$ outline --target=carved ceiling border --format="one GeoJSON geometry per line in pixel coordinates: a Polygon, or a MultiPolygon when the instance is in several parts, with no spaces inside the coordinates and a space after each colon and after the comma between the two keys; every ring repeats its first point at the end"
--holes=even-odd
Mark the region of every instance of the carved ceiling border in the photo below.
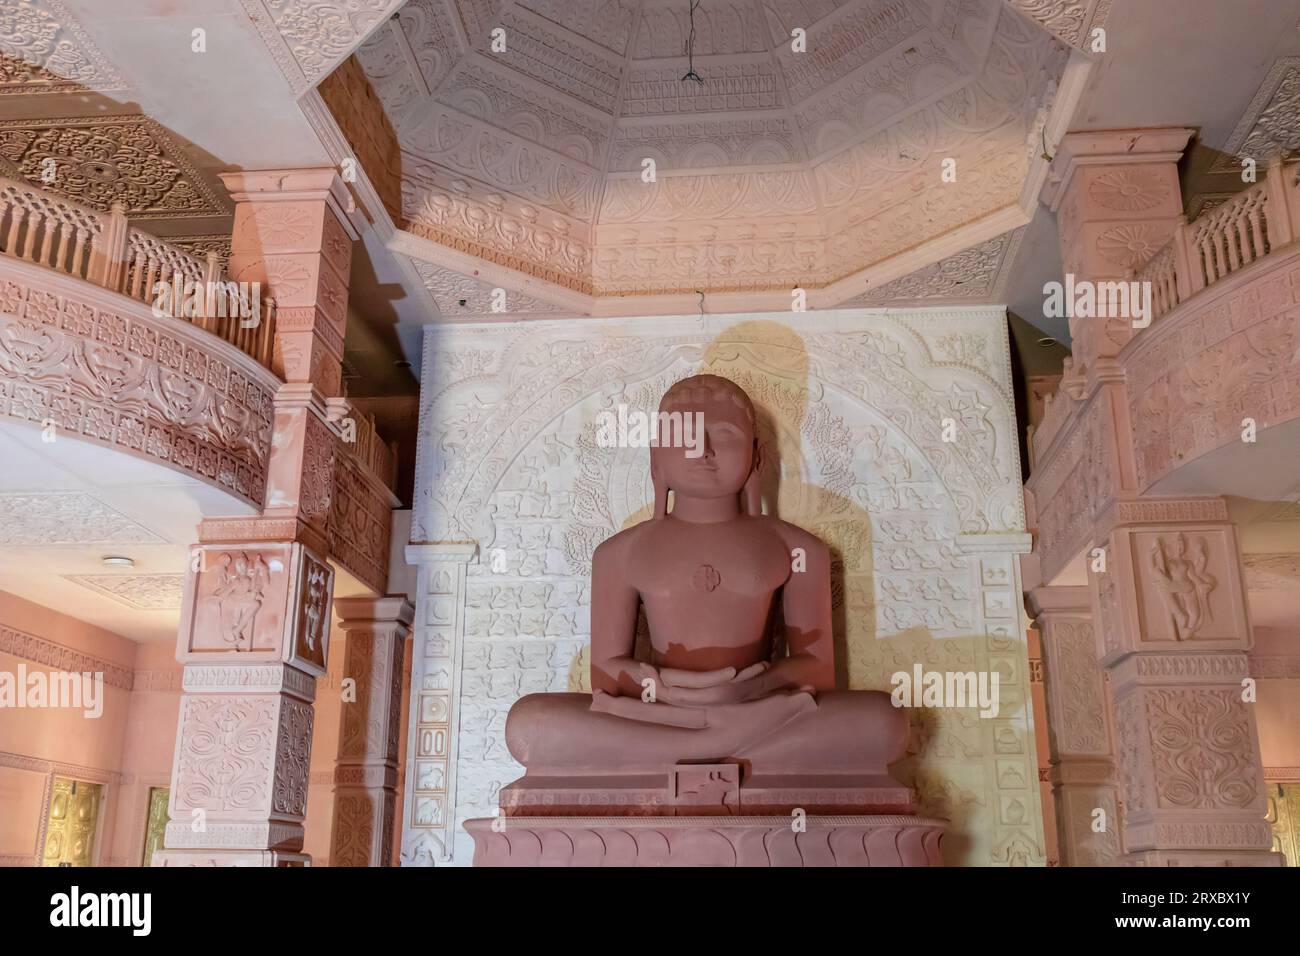
{"type": "Polygon", "coordinates": [[[358,47],[374,29],[404,6],[405,0],[248,0],[241,0],[242,6],[295,95],[300,95],[312,88],[358,47]]]}
{"type": "Polygon", "coordinates": [[[1004,0],[1011,8],[1033,20],[1067,45],[1080,49],[1085,49],[1093,29],[1104,26],[1109,16],[1112,0],[1004,0]]]}
{"type": "Polygon", "coordinates": [[[1240,159],[1248,154],[1262,164],[1280,155],[1293,156],[1300,153],[1300,126],[1295,119],[1300,113],[1300,56],[1277,58],[1223,148],[1223,152],[1209,169],[1208,173],[1241,172],[1240,159]]]}
{"type": "Polygon", "coordinates": [[[128,84],[92,41],[79,22],[60,0],[30,0],[20,3],[7,3],[0,15],[0,96],[119,91],[129,89],[128,84]]]}

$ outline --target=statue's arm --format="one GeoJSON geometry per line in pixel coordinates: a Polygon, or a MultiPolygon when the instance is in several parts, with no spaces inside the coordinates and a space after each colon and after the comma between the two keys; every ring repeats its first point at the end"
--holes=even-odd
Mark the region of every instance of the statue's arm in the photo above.
{"type": "Polygon", "coordinates": [[[591,684],[593,691],[639,697],[642,665],[633,658],[640,595],[629,581],[626,567],[630,542],[628,534],[624,533],[608,539],[596,549],[592,560],[591,649],[591,684]]]}
{"type": "Polygon", "coordinates": [[[792,569],[782,595],[783,618],[789,655],[774,662],[771,673],[786,686],[806,686],[828,691],[835,689],[835,671],[831,600],[831,561],[829,548],[817,537],[792,525],[785,525],[786,538],[792,552],[797,548],[803,550],[804,570],[793,570],[795,563],[792,556],[792,569]]]}

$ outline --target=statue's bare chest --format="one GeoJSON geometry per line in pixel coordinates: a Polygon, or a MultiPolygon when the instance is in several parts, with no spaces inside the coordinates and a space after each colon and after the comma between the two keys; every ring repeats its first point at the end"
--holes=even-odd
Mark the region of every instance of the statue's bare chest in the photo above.
{"type": "Polygon", "coordinates": [[[790,557],[781,538],[767,529],[747,524],[729,524],[725,526],[691,525],[675,522],[666,522],[650,531],[644,546],[636,549],[628,567],[630,581],[646,602],[692,598],[711,598],[731,602],[767,598],[785,582],[790,572],[790,557]]]}

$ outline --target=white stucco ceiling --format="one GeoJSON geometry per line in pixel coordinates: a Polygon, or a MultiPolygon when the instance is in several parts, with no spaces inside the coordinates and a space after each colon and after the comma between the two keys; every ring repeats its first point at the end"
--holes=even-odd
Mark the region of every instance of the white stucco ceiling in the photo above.
{"type": "MultiPolygon", "coordinates": [[[[703,83],[684,80],[690,24],[685,3],[672,0],[466,2],[409,0],[396,18],[371,36],[356,56],[397,140],[403,234],[394,247],[423,262],[420,274],[446,316],[481,314],[491,287],[508,289],[508,312],[601,314],[692,308],[697,290],[714,297],[714,308],[776,306],[798,286],[820,307],[872,294],[879,285],[995,238],[1011,250],[1013,230],[1029,220],[1040,135],[1066,71],[1069,49],[1039,24],[1000,0],[718,0],[696,10],[693,66],[703,83]],[[807,52],[792,52],[791,33],[807,31],[807,52]],[[505,50],[492,49],[492,30],[504,30],[505,50]],[[957,178],[944,181],[946,160],[957,178]]],[[[356,117],[338,117],[344,129],[365,125],[356,117]]]]}
{"type": "Polygon", "coordinates": [[[0,422],[0,561],[0,589],[139,641],[174,641],[180,613],[180,586],[198,523],[205,514],[248,515],[253,509],[217,488],[167,468],[61,434],[13,422],[0,422]],[[131,558],[136,564],[130,569],[106,568],[101,559],[111,555],[131,558]]]}

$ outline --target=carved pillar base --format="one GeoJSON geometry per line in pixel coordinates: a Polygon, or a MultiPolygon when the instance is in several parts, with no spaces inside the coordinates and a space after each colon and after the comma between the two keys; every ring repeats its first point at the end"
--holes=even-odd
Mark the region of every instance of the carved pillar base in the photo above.
{"type": "Polygon", "coordinates": [[[331,866],[387,866],[393,863],[393,838],[395,833],[397,762],[404,647],[414,609],[404,597],[337,599],[334,606],[346,633],[344,679],[355,681],[354,696],[345,695],[340,717],[340,732],[335,776],[334,818],[331,839],[331,866]]]}

